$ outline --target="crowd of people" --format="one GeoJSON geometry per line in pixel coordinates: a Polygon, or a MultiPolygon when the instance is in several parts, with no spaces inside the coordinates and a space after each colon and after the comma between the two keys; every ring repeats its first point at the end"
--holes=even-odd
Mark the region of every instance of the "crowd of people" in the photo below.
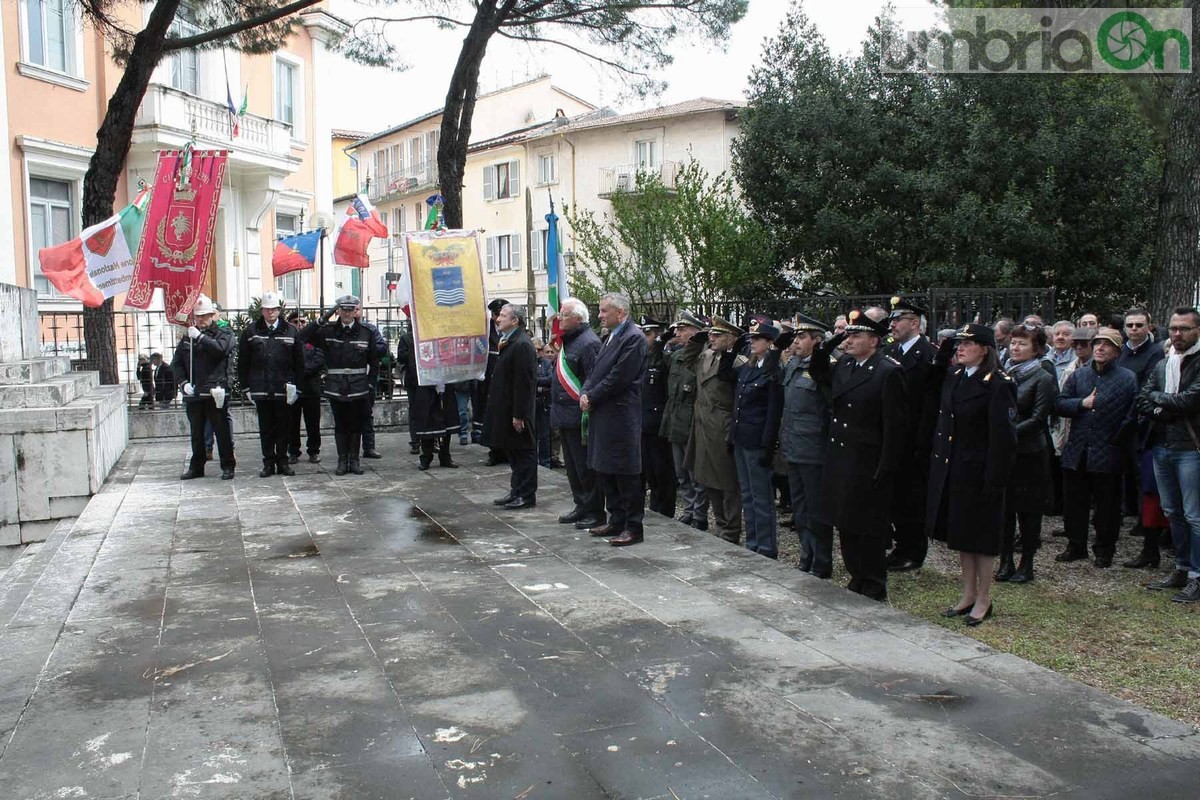
{"type": "MultiPolygon", "coordinates": [[[[1143,550],[1125,568],[1158,568],[1164,543],[1172,552],[1174,568],[1147,588],[1171,591],[1179,604],[1200,600],[1200,311],[1178,307],[1160,331],[1143,308],[1101,325],[1095,313],[1048,324],[1038,316],[971,323],[927,336],[928,313],[909,297],[893,296],[889,308],[856,309],[828,324],[800,313],[780,321],[760,314],[737,323],[684,310],[671,322],[632,316],[628,298],[610,293],[601,298],[596,327],[584,302],[567,298],[555,319],[556,338],[545,343],[529,335],[527,309],[497,298],[488,307],[492,322],[487,369],[478,381],[442,386],[419,386],[411,336],[402,334],[395,353],[409,403],[410,441],[418,469],[457,468],[449,449],[453,436],[488,447],[488,465],[509,464],[511,490],[494,503],[507,511],[536,506],[538,465],[565,469],[574,507],[558,520],[619,547],[643,542],[645,508],[776,559],[781,527],[790,527],[799,540],[800,569],[827,580],[833,571],[835,529],[851,590],[880,601],[887,598],[888,572],[920,569],[933,539],[958,552],[963,594],[944,614],[977,626],[993,615],[992,582],[1033,582],[1045,515],[1061,515],[1065,546],[1054,560],[1073,563],[1091,557],[1096,568],[1111,568],[1123,515],[1134,516],[1143,550]]],[[[230,353],[236,346],[238,378],[258,410],[264,476],[294,473],[301,418],[307,426],[309,461],[319,461],[321,396],[331,402],[339,474],[362,474],[360,457],[377,457],[370,423],[373,388],[388,347],[378,330],[362,320],[358,298],[342,296],[329,317],[299,325],[282,321],[278,296],[266,294],[262,314],[234,343],[232,333],[213,324],[211,302],[203,297],[169,370],[181,385],[192,433],[192,458],[184,480],[204,475],[204,426],[214,428],[224,478],[233,478],[235,462],[223,397],[230,353]]]]}

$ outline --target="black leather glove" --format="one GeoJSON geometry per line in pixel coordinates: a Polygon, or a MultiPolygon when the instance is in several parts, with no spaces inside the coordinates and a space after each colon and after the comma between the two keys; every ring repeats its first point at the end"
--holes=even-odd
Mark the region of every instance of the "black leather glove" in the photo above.
{"type": "Polygon", "coordinates": [[[787,350],[793,342],[796,335],[794,331],[784,331],[774,340],[774,347],[781,351],[787,350]]]}
{"type": "Polygon", "coordinates": [[[943,340],[939,346],[938,352],[934,361],[935,365],[943,367],[949,366],[952,357],[957,345],[957,340],[952,337],[943,340]]]}
{"type": "Polygon", "coordinates": [[[694,334],[690,337],[690,341],[694,343],[703,343],[707,341],[708,336],[708,332],[702,330],[694,334]]]}

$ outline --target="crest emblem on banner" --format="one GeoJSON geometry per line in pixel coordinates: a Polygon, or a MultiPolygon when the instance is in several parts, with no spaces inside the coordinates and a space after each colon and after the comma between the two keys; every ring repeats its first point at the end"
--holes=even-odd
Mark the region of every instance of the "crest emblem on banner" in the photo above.
{"type": "Polygon", "coordinates": [[[462,266],[449,266],[431,268],[431,273],[433,284],[433,293],[435,305],[447,307],[453,307],[465,303],[466,299],[463,277],[462,266]]]}

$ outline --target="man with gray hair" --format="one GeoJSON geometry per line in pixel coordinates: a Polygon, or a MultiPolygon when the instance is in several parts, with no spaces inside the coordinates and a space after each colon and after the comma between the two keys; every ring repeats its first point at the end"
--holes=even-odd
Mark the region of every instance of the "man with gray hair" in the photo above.
{"type": "Polygon", "coordinates": [[[588,465],[588,450],[579,398],[584,383],[589,377],[601,347],[600,339],[589,325],[588,307],[578,299],[568,298],[562,302],[558,315],[561,338],[561,349],[555,365],[555,374],[551,381],[550,427],[559,431],[562,445],[563,460],[574,504],[572,511],[557,518],[561,524],[574,524],[577,530],[586,530],[605,523],[603,499],[594,474],[588,465]]]}
{"type": "Polygon", "coordinates": [[[501,451],[507,456],[511,469],[510,492],[493,503],[511,510],[530,508],[536,506],[537,472],[535,427],[536,410],[537,356],[530,337],[525,328],[527,317],[524,307],[505,304],[497,315],[496,327],[499,334],[498,355],[490,383],[482,439],[484,446],[501,451]]]}

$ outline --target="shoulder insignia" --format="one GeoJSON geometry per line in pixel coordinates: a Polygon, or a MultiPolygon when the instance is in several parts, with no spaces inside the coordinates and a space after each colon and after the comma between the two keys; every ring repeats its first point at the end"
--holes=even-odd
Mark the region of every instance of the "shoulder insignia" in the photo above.
{"type": "Polygon", "coordinates": [[[1000,373],[1000,374],[1003,380],[1011,382],[1013,380],[1011,376],[1006,373],[1000,373]]]}
{"type": "Polygon", "coordinates": [[[749,363],[749,359],[744,355],[739,355],[735,357],[734,363],[735,367],[740,367],[748,363],[749,363]]]}
{"type": "Polygon", "coordinates": [[[994,373],[990,372],[989,372],[982,379],[984,383],[986,383],[990,381],[994,373]]]}
{"type": "Polygon", "coordinates": [[[962,373],[963,369],[961,367],[957,369],[954,374],[957,375],[961,373],[962,373]]]}
{"type": "Polygon", "coordinates": [[[900,362],[896,359],[890,355],[886,355],[885,358],[888,361],[897,366],[901,366],[900,362]]]}

